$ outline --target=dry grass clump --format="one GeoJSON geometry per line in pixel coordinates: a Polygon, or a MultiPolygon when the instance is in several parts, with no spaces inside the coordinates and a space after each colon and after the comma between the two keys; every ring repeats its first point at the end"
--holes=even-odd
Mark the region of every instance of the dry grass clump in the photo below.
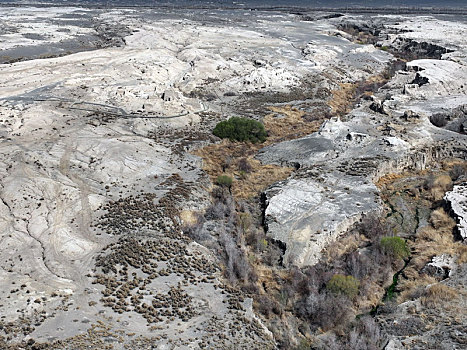
{"type": "Polygon", "coordinates": [[[438,201],[442,200],[446,192],[452,188],[452,181],[450,176],[446,174],[435,176],[431,176],[427,179],[425,183],[425,187],[429,193],[429,198],[434,201],[438,201]]]}
{"type": "Polygon", "coordinates": [[[395,182],[395,181],[404,177],[404,174],[400,174],[392,173],[391,174],[387,174],[379,178],[378,181],[375,182],[375,185],[380,189],[382,189],[391,184],[395,182]]]}
{"type": "Polygon", "coordinates": [[[179,215],[180,218],[184,226],[185,225],[192,225],[196,224],[198,217],[199,214],[197,212],[190,210],[182,210],[179,215]]]}
{"type": "Polygon", "coordinates": [[[452,229],[451,231],[446,228],[442,229],[436,229],[430,226],[421,229],[416,241],[412,244],[413,258],[411,264],[420,269],[434,256],[443,254],[456,255],[457,246],[452,236],[452,229]]]}
{"type": "Polygon", "coordinates": [[[246,174],[234,172],[234,176],[239,179],[234,184],[232,188],[232,194],[237,198],[249,198],[257,194],[275,182],[285,179],[290,175],[293,169],[288,167],[281,167],[273,165],[264,165],[257,160],[251,158],[250,162],[252,165],[252,171],[246,174]]]}
{"type": "Polygon", "coordinates": [[[401,281],[398,286],[401,291],[397,299],[398,304],[405,302],[409,300],[416,299],[421,295],[427,286],[438,282],[434,277],[426,275],[419,275],[418,271],[412,267],[409,267],[404,270],[404,275],[408,278],[401,281]]]}
{"type": "Polygon", "coordinates": [[[370,241],[364,235],[360,234],[354,234],[350,235],[346,235],[336,241],[331,245],[324,249],[322,253],[322,257],[323,261],[331,262],[341,258],[344,254],[349,253],[356,250],[360,247],[368,243],[370,241]]]}
{"type": "Polygon", "coordinates": [[[467,161],[456,159],[449,159],[444,161],[443,160],[442,166],[445,171],[448,171],[452,181],[456,182],[458,180],[463,180],[461,179],[467,176],[467,161]]]}
{"type": "Polygon", "coordinates": [[[210,177],[214,184],[219,175],[225,175],[234,179],[231,187],[231,191],[234,197],[243,199],[252,197],[272,184],[276,182],[287,178],[291,173],[293,169],[288,167],[282,167],[275,165],[264,164],[253,158],[259,146],[249,144],[232,142],[228,140],[224,140],[220,143],[207,146],[194,152],[194,154],[200,156],[203,160],[203,169],[210,177]]]}
{"type": "Polygon", "coordinates": [[[384,84],[388,81],[388,76],[384,73],[371,76],[364,80],[353,83],[339,83],[340,88],[331,91],[332,96],[328,103],[331,108],[332,114],[338,116],[343,116],[351,111],[360,98],[367,99],[384,84]]]}
{"type": "Polygon", "coordinates": [[[268,138],[265,145],[282,141],[296,139],[310,134],[317,131],[323,122],[323,117],[312,121],[307,121],[303,118],[306,114],[305,112],[289,106],[283,107],[268,107],[273,112],[264,117],[263,122],[265,127],[268,132],[268,138]],[[280,117],[277,116],[279,113],[280,117]]]}
{"type": "Polygon", "coordinates": [[[443,208],[438,208],[431,213],[430,220],[431,225],[436,229],[447,228],[452,230],[455,224],[455,221],[447,214],[443,208]]]}
{"type": "Polygon", "coordinates": [[[434,186],[440,187],[442,189],[447,190],[451,187],[452,183],[451,177],[449,175],[445,174],[435,177],[434,186]]]}
{"type": "Polygon", "coordinates": [[[430,308],[439,307],[443,307],[447,302],[452,303],[452,301],[458,297],[459,294],[460,293],[453,288],[443,284],[438,283],[429,287],[425,292],[421,299],[422,305],[430,308]]]}
{"type": "Polygon", "coordinates": [[[328,101],[328,105],[331,107],[333,115],[342,116],[350,112],[352,109],[354,102],[355,93],[357,88],[357,84],[353,83],[342,83],[338,85],[340,85],[340,89],[335,90],[331,91],[333,97],[328,101]]]}
{"type": "Polygon", "coordinates": [[[459,264],[467,263],[467,246],[459,243],[457,249],[457,258],[456,262],[459,264]]]}

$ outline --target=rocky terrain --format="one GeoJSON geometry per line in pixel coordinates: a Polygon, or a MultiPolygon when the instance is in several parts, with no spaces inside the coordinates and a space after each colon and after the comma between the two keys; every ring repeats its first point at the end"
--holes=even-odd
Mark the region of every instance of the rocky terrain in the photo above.
{"type": "Polygon", "coordinates": [[[453,190],[447,193],[445,197],[445,200],[451,208],[452,211],[458,222],[457,225],[458,233],[464,241],[467,237],[467,233],[466,212],[467,208],[466,199],[466,192],[465,184],[463,184],[454,186],[453,190]]]}
{"type": "MultiPolygon", "coordinates": [[[[457,222],[443,225],[450,238],[455,227],[465,239],[465,176],[467,105],[466,24],[448,19],[384,16],[371,21],[357,15],[333,16],[272,12],[156,10],[108,9],[58,8],[54,9],[2,8],[0,40],[0,153],[0,347],[16,349],[146,348],[290,348],[319,341],[312,329],[302,330],[302,315],[294,311],[287,322],[287,302],[283,312],[264,310],[272,274],[284,276],[295,268],[309,268],[321,261],[325,250],[345,237],[366,215],[384,213],[391,200],[380,183],[385,176],[436,170],[449,158],[460,164],[450,186],[432,185],[438,192],[421,204],[426,213],[423,223],[437,228],[430,209],[441,200],[457,222]],[[211,132],[216,123],[235,114],[263,121],[270,136],[264,145],[241,145],[218,140],[211,132]],[[233,189],[221,193],[215,183],[216,176],[235,167],[233,189]],[[257,223],[256,239],[240,236],[257,223]],[[277,334],[289,331],[291,340],[285,344],[277,334]],[[268,268],[255,262],[261,259],[269,261],[268,268]]],[[[386,349],[412,348],[391,326],[392,317],[431,310],[426,294],[409,304],[399,304],[399,312],[375,317],[387,335],[386,349]]],[[[458,259],[461,250],[453,240],[449,256],[427,256],[432,270],[452,271],[445,288],[463,288],[462,274],[466,262],[458,259]]],[[[419,244],[410,217],[392,224],[405,229],[401,234],[419,244]]],[[[448,345],[466,344],[458,332],[448,345]]],[[[410,202],[398,202],[391,207],[414,205],[410,202]]],[[[465,292],[460,292],[460,305],[465,304],[465,292]]],[[[385,280],[376,294],[384,294],[385,280]]],[[[429,337],[437,337],[435,325],[429,337]]],[[[452,322],[453,310],[445,319],[452,322]]]]}

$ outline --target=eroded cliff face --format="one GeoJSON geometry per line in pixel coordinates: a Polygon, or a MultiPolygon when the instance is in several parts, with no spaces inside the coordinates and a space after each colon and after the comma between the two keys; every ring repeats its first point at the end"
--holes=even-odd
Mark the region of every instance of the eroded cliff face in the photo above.
{"type": "MultiPolygon", "coordinates": [[[[260,152],[257,158],[266,163],[292,165],[301,169],[288,180],[267,190],[265,216],[269,236],[286,244],[285,264],[302,266],[314,265],[319,259],[321,250],[332,242],[364,214],[381,209],[381,203],[378,199],[378,192],[373,183],[386,174],[435,167],[442,160],[449,158],[467,158],[467,138],[458,127],[455,132],[433,126],[433,115],[459,115],[467,102],[467,68],[463,63],[451,61],[447,55],[444,60],[422,59],[409,62],[405,70],[397,72],[394,78],[372,97],[373,102],[364,102],[344,118],[327,121],[317,133],[300,139],[285,142],[267,147],[260,152]]],[[[456,54],[464,56],[466,48],[462,46],[456,54]]]]}

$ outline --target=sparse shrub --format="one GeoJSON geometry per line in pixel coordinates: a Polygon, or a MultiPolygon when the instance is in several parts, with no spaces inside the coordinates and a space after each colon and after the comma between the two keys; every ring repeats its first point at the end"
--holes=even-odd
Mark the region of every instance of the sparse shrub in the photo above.
{"type": "Polygon", "coordinates": [[[246,158],[241,158],[238,162],[238,168],[239,170],[244,172],[247,173],[251,172],[252,168],[250,164],[246,158]]]}
{"type": "Polygon", "coordinates": [[[467,263],[467,246],[465,245],[458,245],[457,250],[457,256],[458,254],[457,262],[458,264],[462,264],[467,263]]]}
{"type": "Polygon", "coordinates": [[[381,238],[380,244],[381,248],[385,253],[390,255],[397,259],[405,259],[410,255],[410,251],[405,241],[399,237],[395,236],[393,237],[385,237],[381,238]]]}
{"type": "Polygon", "coordinates": [[[275,245],[273,244],[268,244],[267,240],[262,240],[258,243],[260,244],[260,249],[264,250],[263,257],[263,262],[268,265],[271,266],[275,266],[279,264],[281,260],[281,252],[279,248],[275,245]]]}
{"type": "Polygon", "coordinates": [[[225,199],[226,194],[224,190],[223,189],[219,187],[214,187],[211,194],[214,199],[220,201],[224,201],[225,199]]]}
{"type": "Polygon", "coordinates": [[[222,168],[223,173],[224,172],[231,166],[232,162],[232,157],[229,155],[227,155],[223,160],[221,164],[222,168]]]}
{"type": "Polygon", "coordinates": [[[358,280],[352,276],[347,276],[336,274],[330,279],[326,285],[327,290],[328,290],[335,294],[343,294],[351,298],[355,297],[358,293],[360,284],[358,280]]]}
{"type": "Polygon", "coordinates": [[[232,185],[233,179],[230,177],[226,175],[219,175],[216,180],[216,184],[222,187],[230,188],[232,185]]]}
{"type": "Polygon", "coordinates": [[[361,279],[367,276],[370,272],[374,263],[368,256],[367,254],[361,254],[357,251],[353,251],[348,254],[344,257],[346,270],[353,276],[358,279],[361,279]]]}
{"type": "Polygon", "coordinates": [[[244,250],[241,246],[240,248],[235,241],[234,237],[226,232],[222,232],[219,236],[219,244],[223,249],[225,254],[226,268],[225,272],[226,276],[232,283],[238,280],[246,282],[250,274],[250,270],[251,268],[244,250]]]}
{"type": "Polygon", "coordinates": [[[303,337],[300,341],[300,343],[293,349],[296,350],[307,350],[311,349],[311,343],[308,339],[304,338],[303,337]]]}
{"type": "Polygon", "coordinates": [[[230,208],[220,201],[215,201],[211,206],[207,208],[205,214],[205,218],[209,220],[218,220],[223,219],[231,214],[231,212],[230,208]]]}
{"type": "Polygon", "coordinates": [[[424,182],[424,188],[427,190],[431,190],[435,185],[435,179],[436,179],[434,175],[432,174],[430,174],[426,179],[424,182]]]}
{"type": "Polygon", "coordinates": [[[256,247],[259,241],[260,237],[257,233],[259,231],[252,231],[246,235],[245,240],[247,245],[252,247],[256,247]]]}
{"type": "Polygon", "coordinates": [[[245,283],[241,288],[243,292],[247,293],[248,294],[255,295],[259,293],[259,290],[256,284],[257,283],[245,283]]]}
{"type": "Polygon", "coordinates": [[[205,220],[204,216],[199,215],[196,220],[193,224],[184,226],[182,229],[183,232],[194,240],[199,243],[207,241],[211,239],[211,235],[208,231],[204,229],[204,224],[205,220]]]}
{"type": "Polygon", "coordinates": [[[458,180],[461,176],[467,177],[467,167],[459,164],[456,164],[449,172],[449,174],[452,180],[454,181],[458,180]]]}
{"type": "Polygon", "coordinates": [[[210,93],[206,95],[205,96],[206,101],[211,101],[216,100],[217,96],[214,94],[210,93]]]}
{"type": "Polygon", "coordinates": [[[290,272],[290,284],[286,284],[292,288],[293,288],[294,292],[289,294],[307,295],[310,293],[310,289],[309,282],[314,282],[308,280],[308,276],[303,273],[300,269],[296,267],[292,267],[291,271],[290,272]]]}
{"type": "Polygon", "coordinates": [[[250,228],[252,224],[252,219],[251,214],[247,213],[242,213],[238,215],[237,220],[237,226],[241,229],[243,234],[245,235],[250,228]]]}
{"type": "Polygon", "coordinates": [[[254,143],[263,142],[267,139],[267,134],[262,123],[259,122],[252,119],[237,117],[233,117],[226,121],[223,121],[217,124],[213,131],[214,135],[224,139],[227,138],[233,141],[237,141],[244,142],[249,141],[254,143]]]}
{"type": "Polygon", "coordinates": [[[359,226],[359,229],[361,233],[371,240],[376,239],[387,234],[389,228],[385,225],[380,217],[376,215],[370,215],[365,217],[364,217],[362,221],[359,226]]]}
{"type": "Polygon", "coordinates": [[[276,301],[269,297],[265,295],[261,295],[258,299],[258,308],[259,312],[265,316],[266,318],[270,318],[270,317],[272,313],[276,314],[280,314],[281,312],[280,306],[276,301]]]}
{"type": "Polygon", "coordinates": [[[346,323],[351,319],[353,314],[347,297],[341,294],[323,292],[321,293],[311,293],[305,298],[295,305],[295,310],[297,314],[309,320],[312,325],[319,326],[324,330],[328,330],[339,325],[342,325],[346,323]]]}

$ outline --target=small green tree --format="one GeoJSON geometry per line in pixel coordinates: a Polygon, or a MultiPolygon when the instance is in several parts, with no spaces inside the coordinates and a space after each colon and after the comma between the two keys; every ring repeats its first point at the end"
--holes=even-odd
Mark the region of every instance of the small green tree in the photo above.
{"type": "Polygon", "coordinates": [[[347,276],[339,274],[335,274],[327,283],[326,288],[333,293],[338,294],[343,294],[351,298],[355,297],[358,293],[360,284],[358,280],[352,276],[347,276]]]}
{"type": "Polygon", "coordinates": [[[391,255],[397,259],[403,259],[407,258],[410,254],[410,250],[405,242],[406,241],[399,237],[395,236],[393,237],[384,237],[380,239],[380,245],[383,251],[387,254],[391,255]]]}
{"type": "Polygon", "coordinates": [[[230,177],[226,175],[219,175],[216,180],[216,184],[222,187],[230,188],[232,185],[233,179],[230,177]]]}
{"type": "Polygon", "coordinates": [[[238,141],[242,142],[249,141],[254,143],[263,142],[267,139],[267,133],[264,128],[264,125],[261,123],[252,119],[246,118],[237,117],[233,117],[228,120],[220,122],[217,124],[213,131],[214,135],[224,139],[227,138],[233,141],[238,141]]]}

